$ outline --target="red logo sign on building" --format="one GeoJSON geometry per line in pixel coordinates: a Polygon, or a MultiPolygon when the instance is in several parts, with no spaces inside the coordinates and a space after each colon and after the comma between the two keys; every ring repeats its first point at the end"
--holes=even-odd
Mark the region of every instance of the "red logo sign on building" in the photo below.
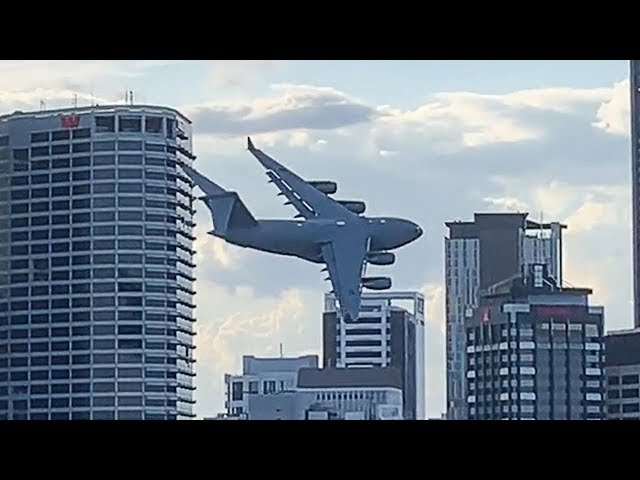
{"type": "Polygon", "coordinates": [[[78,127],[80,120],[79,116],[75,115],[66,115],[60,117],[60,121],[62,129],[63,128],[74,128],[78,127]]]}
{"type": "Polygon", "coordinates": [[[484,312],[482,322],[485,323],[489,323],[491,319],[491,313],[489,308],[486,308],[484,312]]]}

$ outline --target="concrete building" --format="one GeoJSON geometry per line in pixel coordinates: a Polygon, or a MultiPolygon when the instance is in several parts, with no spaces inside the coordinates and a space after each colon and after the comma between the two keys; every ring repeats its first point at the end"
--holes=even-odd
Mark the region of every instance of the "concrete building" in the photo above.
{"type": "Polygon", "coordinates": [[[268,394],[250,395],[248,401],[248,420],[402,420],[403,401],[402,394],[402,381],[400,371],[392,367],[372,367],[370,368],[329,368],[325,369],[303,368],[299,370],[297,386],[295,390],[277,392],[268,394]]]}
{"type": "Polygon", "coordinates": [[[119,105],[9,114],[0,117],[0,419],[177,419],[193,417],[194,364],[193,354],[193,228],[192,185],[180,167],[193,164],[191,121],[171,108],[137,105],[119,105]]]}
{"type": "Polygon", "coordinates": [[[496,283],[521,273],[530,264],[545,263],[551,276],[562,286],[562,231],[566,226],[556,223],[539,223],[528,220],[526,213],[475,213],[473,222],[446,222],[449,232],[445,240],[446,322],[447,415],[449,419],[464,419],[466,410],[465,371],[465,321],[479,305],[480,291],[496,283]]]}
{"type": "Polygon", "coordinates": [[[607,380],[607,419],[640,419],[640,329],[611,332],[605,337],[606,354],[605,369],[607,380]]]}
{"type": "Polygon", "coordinates": [[[248,412],[250,395],[264,395],[295,390],[297,386],[298,372],[301,368],[318,368],[318,356],[312,355],[299,357],[275,358],[259,358],[252,356],[243,356],[243,370],[242,375],[225,375],[226,394],[225,407],[228,416],[242,416],[248,412]]]}
{"type": "Polygon", "coordinates": [[[325,311],[323,317],[323,368],[346,368],[395,367],[401,372],[404,403],[403,414],[404,419],[425,419],[425,374],[424,297],[418,292],[363,293],[361,312],[358,322],[348,323],[338,320],[335,297],[329,293],[325,297],[325,311]]]}
{"type": "Polygon", "coordinates": [[[560,288],[548,273],[546,265],[531,265],[525,275],[506,280],[484,292],[479,307],[466,322],[467,365],[466,382],[468,418],[484,420],[505,419],[556,420],[605,419],[603,307],[588,304],[589,289],[560,288]]]}

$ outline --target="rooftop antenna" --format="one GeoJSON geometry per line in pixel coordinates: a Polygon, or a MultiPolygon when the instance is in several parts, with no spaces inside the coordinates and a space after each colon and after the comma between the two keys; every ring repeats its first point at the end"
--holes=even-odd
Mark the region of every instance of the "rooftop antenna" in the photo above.
{"type": "Polygon", "coordinates": [[[133,105],[134,103],[134,93],[131,89],[130,94],[130,104],[133,105]]]}
{"type": "Polygon", "coordinates": [[[46,109],[45,101],[42,98],[40,101],[40,110],[43,111],[46,109]]]}
{"type": "Polygon", "coordinates": [[[280,358],[283,358],[283,343],[281,342],[279,346],[280,348],[280,358]]]}
{"type": "Polygon", "coordinates": [[[78,96],[76,92],[74,95],[74,108],[78,109],[78,96]]]}

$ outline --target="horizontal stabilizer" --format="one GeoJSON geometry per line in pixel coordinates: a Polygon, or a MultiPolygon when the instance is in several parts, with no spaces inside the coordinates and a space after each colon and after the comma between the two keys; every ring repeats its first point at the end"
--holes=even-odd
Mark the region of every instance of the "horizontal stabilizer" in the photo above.
{"type": "Polygon", "coordinates": [[[210,180],[192,168],[183,164],[182,167],[194,183],[208,196],[225,194],[228,191],[226,190],[210,180]]]}

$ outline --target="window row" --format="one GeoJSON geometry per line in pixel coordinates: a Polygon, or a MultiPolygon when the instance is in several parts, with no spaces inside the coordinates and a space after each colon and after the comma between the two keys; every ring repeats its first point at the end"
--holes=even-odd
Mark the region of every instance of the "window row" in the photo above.
{"type": "MultiPolygon", "coordinates": [[[[92,355],[87,354],[65,355],[53,355],[49,363],[49,356],[31,358],[31,367],[77,365],[91,365],[96,364],[109,365],[122,364],[121,360],[117,362],[115,353],[95,353],[92,355]]],[[[144,355],[144,359],[141,358],[137,361],[130,360],[125,363],[143,364],[176,364],[176,359],[163,356],[144,355]]],[[[9,360],[5,358],[0,358],[0,369],[15,368],[28,368],[29,357],[16,357],[9,360]]],[[[128,369],[131,370],[139,370],[140,373],[134,374],[129,374],[123,373],[119,376],[142,377],[142,369],[128,369]]],[[[164,346],[163,348],[148,348],[145,350],[165,350],[164,346]]],[[[114,350],[112,349],[103,349],[101,350],[114,350]]],[[[124,371],[124,369],[119,370],[124,371]]]]}
{"type": "Polygon", "coordinates": [[[158,299],[154,299],[142,297],[115,297],[112,295],[103,297],[99,296],[87,297],[83,297],[61,298],[25,301],[18,300],[9,302],[11,312],[46,310],[57,310],[73,308],[87,308],[91,307],[96,308],[123,307],[141,307],[164,308],[175,309],[178,303],[174,300],[158,299]]]}
{"type": "Polygon", "coordinates": [[[83,139],[90,138],[91,134],[91,130],[88,128],[77,128],[73,129],[68,129],[51,131],[31,132],[31,143],[48,142],[49,140],[58,141],[68,140],[71,139],[83,139]]]}
{"type": "MultiPolygon", "coordinates": [[[[177,393],[177,387],[162,383],[158,384],[129,381],[123,382],[109,382],[101,381],[93,383],[93,388],[91,382],[77,383],[60,383],[35,385],[31,385],[28,390],[25,389],[20,393],[34,395],[62,395],[72,393],[88,393],[92,392],[96,393],[129,392],[142,392],[144,387],[144,393],[177,393]]],[[[4,397],[8,396],[8,386],[0,387],[0,397],[4,397]]],[[[118,354],[121,355],[131,355],[129,354],[118,354]]]]}
{"type": "MultiPolygon", "coordinates": [[[[117,248],[120,250],[132,250],[159,251],[175,252],[178,247],[176,244],[161,242],[156,242],[137,240],[117,240],[117,248]]],[[[116,250],[116,240],[77,240],[71,242],[72,251],[77,252],[81,251],[104,250],[116,250]]],[[[31,245],[26,244],[22,245],[13,245],[11,252],[12,256],[28,255],[30,249],[33,254],[42,253],[49,253],[49,244],[33,244],[31,245]]],[[[98,264],[110,264],[114,263],[115,259],[113,254],[95,254],[92,262],[87,260],[86,255],[73,257],[71,265],[98,264]]],[[[70,264],[69,257],[55,257],[55,261],[52,257],[52,266],[66,266],[70,264]]],[[[26,260],[12,260],[12,269],[31,268],[28,264],[26,260]]],[[[64,247],[56,247],[55,251],[51,248],[52,251],[59,252],[64,247]]],[[[160,256],[161,263],[165,264],[165,259],[160,256]]],[[[65,238],[63,237],[52,237],[55,238],[65,238]]],[[[67,246],[70,242],[65,242],[67,246]]]]}
{"type": "MultiPolygon", "coordinates": [[[[9,278],[12,284],[45,282],[54,281],[87,280],[94,278],[101,279],[114,278],[111,273],[110,269],[92,273],[91,269],[79,269],[74,271],[65,270],[46,272],[34,272],[31,276],[27,273],[19,273],[11,274],[9,278]]],[[[179,276],[190,282],[195,280],[194,278],[182,273],[178,274],[174,272],[166,271],[145,271],[144,277],[147,279],[168,280],[177,281],[179,276]]],[[[135,277],[117,276],[120,278],[137,278],[135,277]]],[[[0,312],[2,307],[0,303],[0,312]]]]}
{"type": "MultiPolygon", "coordinates": [[[[72,312],[59,312],[50,314],[46,313],[34,313],[30,315],[32,324],[47,323],[65,323],[71,321],[75,323],[95,321],[95,322],[106,321],[112,321],[116,318],[120,321],[142,321],[143,319],[143,310],[130,310],[104,311],[96,312],[76,310],[72,312]]],[[[178,317],[174,313],[166,314],[147,311],[144,315],[145,322],[164,322],[175,323],[178,317]]],[[[21,325],[29,323],[29,314],[13,314],[8,318],[6,315],[0,316],[0,326],[9,324],[14,325],[21,325]]],[[[7,311],[7,305],[5,302],[2,311],[7,311]]]]}
{"type": "Polygon", "coordinates": [[[85,198],[69,200],[59,200],[51,202],[47,201],[23,203],[15,203],[11,205],[11,214],[18,214],[37,213],[53,211],[63,211],[80,209],[101,208],[115,208],[117,203],[118,208],[138,208],[142,207],[160,209],[167,209],[175,211],[178,206],[176,202],[148,199],[144,200],[143,197],[105,197],[85,198]]]}
{"type": "MultiPolygon", "coordinates": [[[[143,397],[129,396],[125,396],[117,397],[117,403],[114,397],[103,396],[93,397],[93,402],[91,397],[55,398],[38,398],[31,399],[29,405],[32,410],[41,409],[49,409],[74,407],[73,408],[83,407],[87,408],[91,407],[92,402],[94,407],[113,407],[117,405],[119,407],[166,407],[176,407],[177,400],[173,400],[160,398],[156,399],[146,398],[143,403],[143,397]]],[[[3,409],[2,399],[0,401],[0,410],[3,409]]]]}
{"type": "MultiPolygon", "coordinates": [[[[34,353],[80,351],[97,350],[115,350],[115,340],[104,340],[93,340],[93,346],[89,340],[60,341],[23,343],[0,344],[0,354],[34,353]]],[[[117,344],[117,350],[143,350],[143,345],[142,340],[130,339],[118,339],[117,344]]],[[[167,344],[166,348],[162,348],[157,350],[164,350],[175,351],[175,345],[167,344]]]]}
{"type": "MultiPolygon", "coordinates": [[[[63,186],[48,188],[39,188],[15,190],[11,190],[11,200],[25,200],[31,198],[64,197],[97,194],[109,194],[116,193],[116,183],[97,183],[95,184],[87,183],[71,186],[63,186]]],[[[117,184],[117,193],[144,193],[148,195],[165,195],[175,198],[178,192],[176,188],[136,183],[121,183],[117,184]]]]}
{"type": "Polygon", "coordinates": [[[148,214],[145,215],[143,211],[97,211],[92,214],[89,212],[85,213],[63,214],[43,215],[39,216],[11,218],[11,228],[25,228],[30,226],[63,225],[95,222],[96,223],[123,222],[158,223],[177,224],[178,217],[174,215],[148,214]]]}
{"type": "Polygon", "coordinates": [[[178,291],[177,286],[146,284],[135,282],[101,283],[91,283],[83,282],[83,283],[55,285],[42,285],[27,287],[11,287],[8,294],[12,297],[39,296],[77,294],[103,293],[124,292],[140,292],[176,295],[178,291]]]}
{"type": "Polygon", "coordinates": [[[145,227],[134,225],[119,225],[116,230],[116,225],[104,225],[106,226],[83,227],[48,229],[36,229],[25,231],[13,231],[11,234],[11,241],[15,243],[20,242],[25,242],[30,240],[42,240],[68,238],[85,237],[92,236],[96,237],[109,236],[115,236],[117,231],[117,236],[147,236],[177,238],[178,233],[184,234],[176,230],[151,227],[145,227]]]}
{"type": "Polygon", "coordinates": [[[28,176],[15,176],[11,178],[11,186],[21,186],[54,183],[62,183],[95,180],[112,180],[117,178],[120,180],[139,180],[144,177],[148,180],[175,182],[178,177],[173,173],[155,172],[147,170],[137,169],[96,169],[92,170],[82,170],[49,174],[40,174],[28,176]]]}
{"type": "Polygon", "coordinates": [[[152,371],[148,370],[143,373],[142,369],[136,368],[118,368],[116,373],[116,368],[75,368],[71,370],[67,369],[42,370],[27,372],[20,372],[12,371],[10,372],[0,371],[0,382],[9,380],[13,382],[53,380],[84,379],[103,379],[126,378],[177,378],[177,372],[173,371],[156,370],[152,371]]]}

